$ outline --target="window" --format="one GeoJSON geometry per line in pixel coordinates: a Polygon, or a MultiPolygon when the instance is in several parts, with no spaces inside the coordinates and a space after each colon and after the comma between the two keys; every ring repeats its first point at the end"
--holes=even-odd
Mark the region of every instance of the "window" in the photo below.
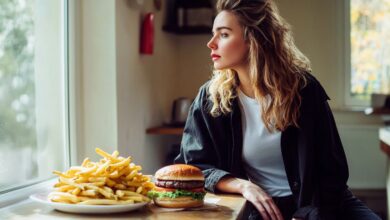
{"type": "Polygon", "coordinates": [[[66,67],[66,39],[67,1],[37,0],[1,0],[0,5],[0,136],[0,193],[29,184],[44,180],[52,176],[52,170],[63,170],[68,164],[69,158],[68,133],[67,74],[66,67]]]}
{"type": "Polygon", "coordinates": [[[383,94],[390,93],[390,0],[350,0],[349,4],[346,8],[348,9],[348,26],[347,30],[349,35],[347,38],[350,52],[349,62],[350,66],[348,71],[351,75],[347,79],[347,87],[348,91],[347,100],[350,100],[349,104],[368,105],[370,100],[370,94],[377,93],[383,94]]]}

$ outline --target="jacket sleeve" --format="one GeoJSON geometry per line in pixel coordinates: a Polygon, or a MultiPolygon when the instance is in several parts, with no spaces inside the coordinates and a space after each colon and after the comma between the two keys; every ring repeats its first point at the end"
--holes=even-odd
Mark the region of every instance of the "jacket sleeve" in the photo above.
{"type": "Polygon", "coordinates": [[[184,129],[180,150],[180,154],[175,159],[175,163],[181,163],[190,164],[200,168],[205,176],[205,188],[209,191],[216,192],[216,184],[224,177],[231,174],[230,173],[219,168],[221,163],[221,156],[216,147],[211,135],[210,123],[212,123],[212,119],[207,110],[207,97],[206,84],[200,90],[197,96],[191,106],[184,129]]]}
{"type": "Polygon", "coordinates": [[[316,85],[314,90],[315,100],[312,100],[313,108],[315,115],[314,135],[315,151],[315,169],[318,185],[315,189],[316,193],[312,206],[302,207],[293,216],[311,220],[318,219],[337,219],[338,211],[340,210],[343,194],[347,188],[348,172],[348,168],[346,156],[342,144],[336,125],[333,115],[328,103],[329,98],[324,90],[318,81],[316,81],[316,85]]]}
{"type": "Polygon", "coordinates": [[[319,111],[317,136],[318,140],[318,149],[317,153],[319,161],[318,167],[319,169],[319,186],[318,195],[319,215],[324,219],[336,219],[331,216],[335,215],[340,208],[343,195],[346,189],[348,188],[346,184],[349,176],[346,156],[342,144],[336,125],[333,115],[327,101],[323,101],[319,106],[318,113],[319,111]]]}

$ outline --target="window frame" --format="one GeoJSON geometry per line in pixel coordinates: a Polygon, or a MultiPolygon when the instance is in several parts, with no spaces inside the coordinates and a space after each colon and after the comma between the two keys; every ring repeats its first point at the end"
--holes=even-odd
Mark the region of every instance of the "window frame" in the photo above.
{"type": "Polygon", "coordinates": [[[351,17],[351,0],[348,0],[343,2],[344,10],[344,28],[343,26],[344,32],[344,56],[345,60],[344,65],[345,77],[345,81],[344,85],[345,89],[345,95],[344,93],[345,102],[344,102],[347,107],[355,107],[364,108],[371,107],[371,97],[367,100],[363,100],[356,98],[352,97],[350,93],[351,87],[351,68],[352,70],[351,58],[352,54],[351,53],[351,21],[350,23],[351,17]]]}
{"type": "MultiPolygon", "coordinates": [[[[73,112],[71,108],[72,98],[70,91],[74,88],[72,86],[71,75],[70,52],[74,50],[69,47],[74,47],[73,38],[70,38],[70,29],[74,27],[69,23],[74,21],[74,0],[61,0],[62,8],[61,15],[63,22],[63,27],[60,34],[62,43],[61,48],[63,52],[62,57],[63,58],[61,67],[64,84],[64,105],[65,107],[63,116],[64,118],[64,147],[63,151],[64,153],[64,166],[68,167],[71,165],[74,158],[72,146],[73,141],[71,129],[73,129],[72,125],[74,120],[72,116],[73,112]]],[[[0,209],[4,207],[15,203],[27,198],[35,192],[49,189],[53,184],[56,179],[53,174],[53,176],[21,184],[16,184],[7,188],[4,190],[0,191],[0,209]]]]}
{"type": "Polygon", "coordinates": [[[350,19],[351,14],[350,9],[351,11],[351,0],[347,0],[349,1],[344,1],[344,44],[345,45],[344,50],[345,66],[344,64],[345,78],[345,105],[351,107],[369,107],[370,105],[370,100],[362,100],[351,96],[351,68],[352,70],[351,58],[352,54],[351,53],[351,21],[350,23],[351,17],[350,19]]]}

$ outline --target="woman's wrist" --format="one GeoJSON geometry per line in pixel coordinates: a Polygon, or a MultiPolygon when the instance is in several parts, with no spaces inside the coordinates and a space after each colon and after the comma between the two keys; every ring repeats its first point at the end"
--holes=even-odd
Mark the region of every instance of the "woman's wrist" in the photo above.
{"type": "Polygon", "coordinates": [[[224,177],[226,178],[222,178],[217,184],[217,189],[223,192],[234,193],[242,194],[243,190],[243,187],[247,187],[247,184],[251,182],[241,179],[240,179],[233,177],[224,177]]]}
{"type": "Polygon", "coordinates": [[[252,186],[253,184],[253,183],[247,180],[240,180],[239,187],[241,195],[245,189],[246,190],[247,188],[252,186]]]}
{"type": "Polygon", "coordinates": [[[240,194],[243,194],[243,191],[253,184],[253,183],[247,180],[241,179],[237,179],[238,183],[237,186],[238,184],[238,189],[240,194]]]}

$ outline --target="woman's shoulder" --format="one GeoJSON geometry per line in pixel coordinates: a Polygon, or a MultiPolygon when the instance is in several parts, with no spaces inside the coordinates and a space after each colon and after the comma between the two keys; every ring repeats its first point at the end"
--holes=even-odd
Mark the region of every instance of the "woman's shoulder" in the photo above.
{"type": "Polygon", "coordinates": [[[330,100],[330,99],[325,90],[321,84],[312,73],[308,72],[305,72],[303,75],[305,80],[304,81],[300,94],[301,95],[303,99],[312,97],[310,98],[320,99],[321,101],[326,100],[330,100]]]}
{"type": "Polygon", "coordinates": [[[198,93],[195,99],[196,100],[200,101],[204,101],[208,99],[208,93],[210,81],[206,81],[203,85],[201,85],[198,91],[198,93]]]}
{"type": "Polygon", "coordinates": [[[211,80],[207,81],[202,85],[200,87],[198,91],[198,93],[195,99],[194,100],[194,107],[196,107],[204,109],[206,109],[204,108],[210,105],[210,101],[208,97],[208,92],[210,81],[211,80]]]}

